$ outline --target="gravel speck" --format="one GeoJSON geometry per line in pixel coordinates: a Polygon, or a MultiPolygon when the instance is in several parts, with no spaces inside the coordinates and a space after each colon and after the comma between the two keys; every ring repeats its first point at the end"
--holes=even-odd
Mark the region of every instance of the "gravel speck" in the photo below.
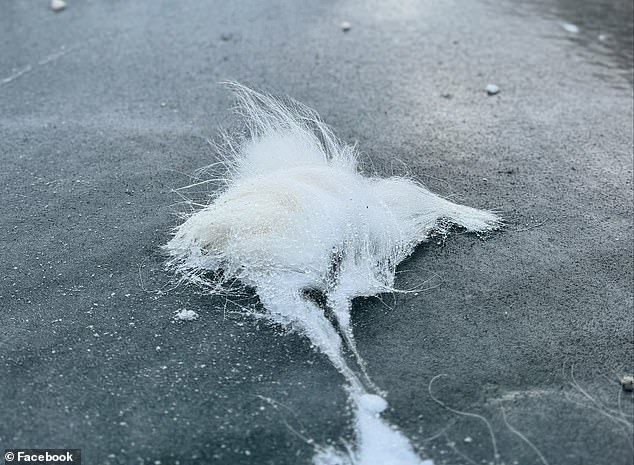
{"type": "Polygon", "coordinates": [[[61,11],[65,9],[66,7],[66,2],[63,0],[51,0],[51,2],[50,6],[53,11],[61,11]]]}

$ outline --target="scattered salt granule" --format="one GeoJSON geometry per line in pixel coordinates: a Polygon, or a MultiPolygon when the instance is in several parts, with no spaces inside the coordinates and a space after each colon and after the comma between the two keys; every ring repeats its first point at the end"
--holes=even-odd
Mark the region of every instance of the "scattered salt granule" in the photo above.
{"type": "Polygon", "coordinates": [[[196,284],[211,294],[230,295],[240,285],[254,289],[272,322],[291,327],[305,335],[315,347],[324,353],[346,381],[346,389],[354,414],[355,443],[344,449],[316,446],[315,465],[430,465],[430,461],[421,461],[408,439],[380,415],[388,407],[384,395],[371,380],[355,344],[350,319],[351,300],[358,296],[371,296],[386,292],[409,292],[395,289],[396,267],[422,242],[437,234],[446,235],[452,223],[472,232],[490,231],[499,227],[501,220],[496,214],[451,202],[431,192],[414,180],[403,177],[364,176],[358,171],[356,147],[340,141],[314,111],[295,101],[278,99],[234,83],[230,85],[238,99],[238,113],[245,118],[245,131],[234,137],[228,135],[220,154],[227,172],[220,177],[225,184],[207,205],[191,214],[174,232],[174,236],[164,248],[171,255],[167,266],[176,271],[182,281],[196,284]],[[355,369],[349,365],[344,349],[356,359],[355,369]],[[336,325],[325,315],[325,309],[336,319],[336,325]],[[317,292],[324,298],[310,298],[317,292]]]}
{"type": "Polygon", "coordinates": [[[175,311],[175,315],[174,320],[185,321],[193,321],[198,319],[199,315],[195,311],[186,309],[182,309],[176,312],[175,311]]]}
{"type": "Polygon", "coordinates": [[[570,33],[578,33],[579,31],[578,25],[577,27],[576,25],[569,23],[561,23],[561,27],[566,31],[570,33]]]}

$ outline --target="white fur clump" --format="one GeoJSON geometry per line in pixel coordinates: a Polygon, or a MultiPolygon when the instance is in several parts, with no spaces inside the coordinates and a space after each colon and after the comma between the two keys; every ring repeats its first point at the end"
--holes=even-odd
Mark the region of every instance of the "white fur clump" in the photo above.
{"type": "MultiPolygon", "coordinates": [[[[312,110],[296,102],[285,102],[237,84],[230,84],[239,101],[239,112],[246,119],[247,135],[227,140],[228,154],[224,154],[229,170],[226,187],[208,206],[190,216],[176,231],[174,238],[165,247],[171,256],[170,264],[192,279],[204,271],[223,270],[215,278],[224,282],[237,279],[259,291],[267,289],[273,277],[285,276],[287,285],[297,292],[309,288],[322,290],[337,310],[355,296],[370,295],[393,290],[396,266],[434,232],[444,232],[451,222],[471,231],[487,231],[499,227],[500,219],[493,213],[455,204],[436,195],[410,179],[366,177],[358,173],[355,147],[340,142],[312,110]]],[[[349,325],[344,313],[339,312],[340,324],[349,325]]],[[[266,294],[257,293],[266,301],[266,294]]]]}
{"type": "MultiPolygon", "coordinates": [[[[356,406],[358,445],[365,443],[388,451],[409,443],[395,430],[391,440],[384,434],[377,434],[392,444],[381,444],[371,435],[391,428],[368,405],[366,387],[341,354],[343,343],[356,355],[362,372],[363,364],[354,345],[350,323],[350,303],[353,298],[394,290],[396,266],[433,233],[444,233],[450,224],[456,224],[470,231],[490,231],[500,226],[500,220],[494,213],[456,204],[434,194],[412,180],[399,177],[385,178],[363,176],[358,172],[356,148],[338,140],[313,110],[293,101],[284,101],[237,84],[230,84],[239,102],[238,109],[246,121],[246,135],[226,138],[224,159],[229,171],[225,188],[206,206],[193,214],[177,229],[173,238],[165,247],[171,257],[169,263],[186,280],[205,286],[213,293],[221,293],[229,283],[239,282],[255,289],[270,318],[275,322],[299,329],[319,348],[346,377],[352,402],[356,406]],[[324,316],[324,309],[305,295],[308,289],[324,293],[326,305],[336,317],[336,325],[324,316]]],[[[362,457],[375,455],[359,448],[350,453],[350,463],[365,463],[362,457]]],[[[344,456],[321,452],[315,462],[340,462],[344,456]]],[[[403,460],[382,463],[417,463],[411,448],[404,447],[403,460]]]]}

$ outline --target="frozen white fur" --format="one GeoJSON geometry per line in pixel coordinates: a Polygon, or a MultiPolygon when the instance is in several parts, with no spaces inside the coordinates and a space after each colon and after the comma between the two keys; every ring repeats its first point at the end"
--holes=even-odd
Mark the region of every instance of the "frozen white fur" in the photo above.
{"type": "Polygon", "coordinates": [[[395,267],[411,253],[416,245],[428,239],[432,233],[444,233],[451,223],[470,231],[488,231],[497,228],[501,220],[491,212],[458,205],[432,193],[414,180],[399,177],[392,178],[365,177],[358,172],[356,148],[339,141],[314,111],[292,100],[282,100],[237,84],[229,84],[237,97],[239,113],[246,119],[247,133],[227,138],[223,155],[228,171],[226,185],[210,204],[193,214],[178,229],[165,247],[171,257],[169,265],[177,270],[183,278],[208,287],[212,292],[220,292],[224,283],[238,281],[255,289],[270,319],[302,331],[347,378],[351,398],[357,409],[357,436],[365,436],[367,443],[389,452],[391,445],[378,444],[368,431],[390,430],[396,435],[391,440],[402,452],[404,459],[395,461],[394,454],[386,461],[377,453],[363,453],[363,437],[358,438],[356,449],[345,456],[324,450],[315,460],[323,463],[370,463],[362,457],[374,457],[377,463],[419,463],[406,439],[382,422],[377,413],[365,407],[368,393],[361,379],[348,365],[342,355],[343,343],[358,357],[359,366],[364,366],[355,348],[350,324],[350,301],[355,297],[394,291],[395,267]],[[324,309],[307,297],[304,291],[309,289],[324,293],[327,305],[336,317],[336,325],[324,316],[324,309]]]}

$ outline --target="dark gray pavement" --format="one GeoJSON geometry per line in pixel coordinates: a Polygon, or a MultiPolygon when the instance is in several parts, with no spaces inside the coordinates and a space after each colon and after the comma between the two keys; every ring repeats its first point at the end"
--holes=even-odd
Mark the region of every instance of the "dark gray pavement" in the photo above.
{"type": "Polygon", "coordinates": [[[539,464],[540,458],[504,421],[527,437],[551,464],[632,464],[632,393],[621,393],[617,376],[634,371],[632,224],[632,1],[474,2],[443,1],[197,2],[68,0],[68,9],[54,14],[44,2],[4,1],[0,13],[0,447],[81,447],[86,464],[308,464],[314,451],[299,435],[324,445],[351,434],[341,376],[303,339],[186,288],[170,289],[158,247],[168,240],[180,199],[170,190],[189,183],[192,171],[215,160],[205,139],[232,125],[230,96],[216,83],[232,79],[280,94],[287,94],[314,107],[344,140],[355,141],[381,173],[409,171],[433,190],[473,206],[500,209],[509,222],[506,230],[483,239],[456,231],[444,244],[428,243],[403,264],[399,286],[406,288],[430,280],[420,294],[356,300],[353,311],[354,332],[373,379],[388,392],[389,419],[411,437],[420,454],[440,464],[487,463],[495,458],[485,423],[450,412],[434,401],[427,388],[434,375],[447,374],[432,385],[433,396],[452,408],[483,415],[492,424],[502,463],[539,464]],[[200,313],[199,321],[173,323],[173,313],[183,307],[200,313]],[[500,94],[488,97],[483,89],[490,83],[500,86],[500,94]],[[567,32],[562,23],[576,24],[579,32],[567,32]],[[341,21],[351,22],[350,32],[341,32],[341,21]]]}

